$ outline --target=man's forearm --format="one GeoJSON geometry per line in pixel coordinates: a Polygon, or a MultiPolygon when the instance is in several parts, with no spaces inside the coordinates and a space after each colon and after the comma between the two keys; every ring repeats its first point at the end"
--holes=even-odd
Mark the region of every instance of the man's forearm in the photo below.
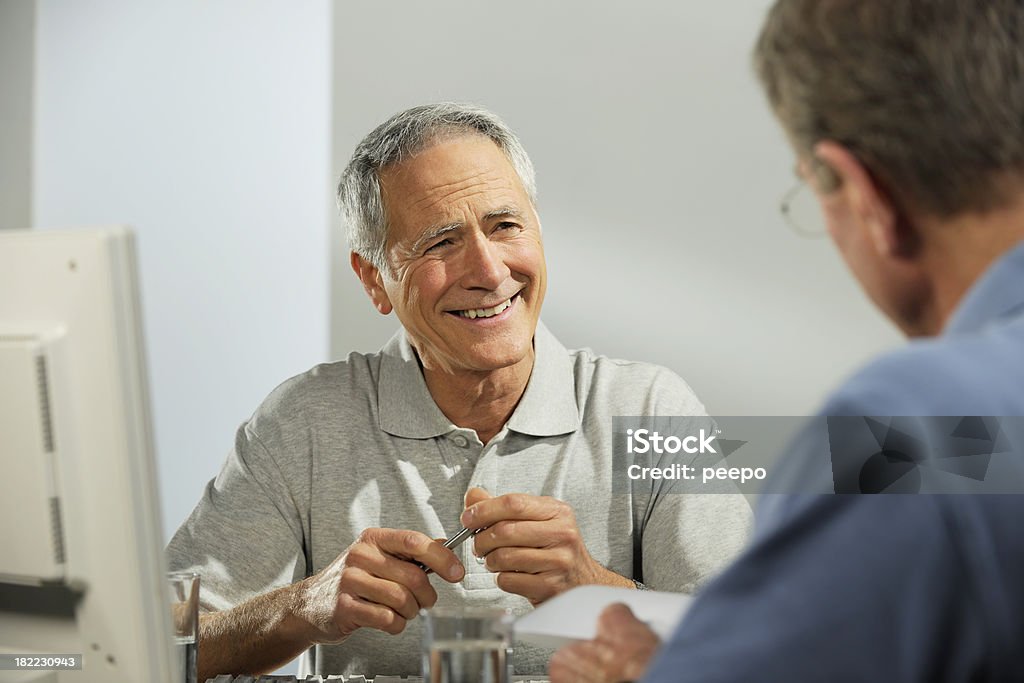
{"type": "Polygon", "coordinates": [[[202,681],[222,673],[233,674],[258,674],[273,670],[289,661],[313,644],[309,625],[295,615],[300,584],[294,584],[256,597],[229,610],[200,615],[198,658],[198,680],[202,681]]]}

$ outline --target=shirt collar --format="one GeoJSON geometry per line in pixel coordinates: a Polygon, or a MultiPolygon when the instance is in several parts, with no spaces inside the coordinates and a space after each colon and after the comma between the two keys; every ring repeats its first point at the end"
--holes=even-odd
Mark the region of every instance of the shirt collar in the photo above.
{"type": "Polygon", "coordinates": [[[953,334],[976,331],[997,320],[1024,311],[1024,242],[1021,242],[1001,257],[970,287],[951,317],[943,334],[953,334]]]}
{"type": "Polygon", "coordinates": [[[523,396],[507,424],[508,428],[521,433],[539,437],[560,435],[574,432],[580,425],[580,416],[575,393],[575,375],[568,351],[548,330],[542,322],[538,322],[534,338],[535,359],[534,368],[523,396]]]}
{"type": "Polygon", "coordinates": [[[382,359],[378,384],[379,425],[382,430],[392,435],[405,438],[425,439],[443,435],[455,428],[435,403],[426,385],[418,358],[408,339],[404,328],[400,328],[381,350],[382,359]]]}
{"type": "MultiPolygon", "coordinates": [[[[437,406],[427,388],[418,358],[408,339],[404,329],[400,329],[381,350],[382,359],[378,384],[379,427],[387,433],[404,438],[426,439],[443,435],[456,428],[437,406]]],[[[575,431],[581,423],[576,400],[574,371],[567,351],[539,321],[534,338],[535,359],[532,373],[523,396],[506,425],[511,430],[538,437],[561,435],[575,431]]]]}

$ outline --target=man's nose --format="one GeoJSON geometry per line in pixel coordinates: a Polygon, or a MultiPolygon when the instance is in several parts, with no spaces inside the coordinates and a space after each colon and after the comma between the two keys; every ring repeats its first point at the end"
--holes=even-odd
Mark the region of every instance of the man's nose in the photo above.
{"type": "Polygon", "coordinates": [[[483,288],[491,290],[497,289],[510,275],[511,271],[506,265],[500,246],[496,244],[482,235],[478,234],[467,245],[464,255],[464,270],[463,285],[467,288],[483,288]]]}

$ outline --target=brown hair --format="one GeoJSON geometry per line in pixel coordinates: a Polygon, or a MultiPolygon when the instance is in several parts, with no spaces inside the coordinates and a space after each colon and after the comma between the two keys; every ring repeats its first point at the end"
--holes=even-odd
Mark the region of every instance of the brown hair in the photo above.
{"type": "Polygon", "coordinates": [[[1016,190],[1024,173],[1024,0],[778,0],[770,11],[755,48],[754,63],[769,100],[801,157],[810,158],[813,144],[826,139],[845,144],[898,201],[939,217],[995,208],[1007,201],[1008,179],[1016,190]]]}

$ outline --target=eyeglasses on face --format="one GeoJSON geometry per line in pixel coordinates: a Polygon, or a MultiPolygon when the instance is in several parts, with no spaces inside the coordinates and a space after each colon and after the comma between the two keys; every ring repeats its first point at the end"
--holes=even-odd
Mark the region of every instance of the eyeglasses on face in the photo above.
{"type": "Polygon", "coordinates": [[[780,202],[780,211],[787,225],[800,237],[811,239],[816,239],[824,237],[828,231],[818,203],[814,193],[801,177],[783,196],[780,202]]]}

